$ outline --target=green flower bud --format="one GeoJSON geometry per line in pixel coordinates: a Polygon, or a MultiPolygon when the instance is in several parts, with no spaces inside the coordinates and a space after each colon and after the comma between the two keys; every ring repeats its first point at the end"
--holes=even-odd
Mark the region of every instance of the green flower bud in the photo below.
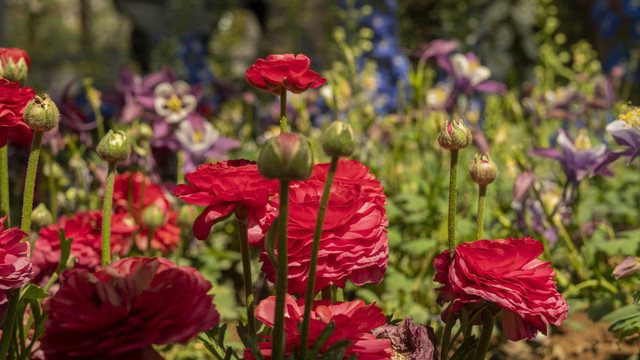
{"type": "Polygon", "coordinates": [[[60,116],[57,106],[55,104],[46,93],[42,97],[37,96],[30,102],[26,106],[24,114],[24,121],[33,131],[48,132],[57,126],[59,122],[60,116]]]}
{"type": "Polygon", "coordinates": [[[166,222],[165,213],[161,208],[152,204],[144,209],[142,215],[142,220],[146,227],[157,229],[162,226],[166,222]]]}
{"type": "Polygon", "coordinates": [[[444,125],[438,137],[438,142],[442,148],[449,150],[460,149],[467,147],[471,142],[472,138],[470,130],[469,130],[461,119],[455,120],[449,119],[444,125]]]}
{"type": "Polygon", "coordinates": [[[183,227],[188,227],[192,226],[195,220],[196,216],[196,210],[194,206],[189,205],[185,205],[180,208],[178,215],[178,224],[183,227]]]}
{"type": "Polygon", "coordinates": [[[131,146],[125,132],[119,130],[115,132],[111,129],[103,138],[98,145],[96,151],[101,158],[106,161],[116,163],[125,161],[128,158],[131,151],[131,146]]]}
{"type": "Polygon", "coordinates": [[[38,206],[33,209],[32,214],[32,223],[35,229],[40,229],[46,227],[52,224],[53,220],[51,212],[47,208],[44,203],[40,203],[38,206]]]}
{"type": "Polygon", "coordinates": [[[491,183],[496,179],[498,175],[498,171],[497,167],[488,154],[476,154],[471,164],[469,169],[469,173],[473,181],[480,185],[487,185],[491,183]]]}
{"type": "Polygon", "coordinates": [[[293,181],[296,180],[304,180],[308,179],[313,168],[313,156],[309,142],[305,137],[299,134],[291,133],[283,133],[277,137],[269,139],[264,145],[260,152],[257,162],[258,169],[261,175],[267,179],[276,179],[293,181]]]}
{"type": "Polygon", "coordinates": [[[142,140],[143,141],[148,141],[153,135],[153,131],[151,127],[148,124],[144,123],[140,123],[138,126],[138,139],[142,140]]]}
{"type": "Polygon", "coordinates": [[[348,157],[352,155],[355,150],[355,134],[352,126],[348,123],[341,121],[334,121],[327,129],[324,134],[322,140],[322,145],[326,154],[333,157],[348,157]]]}
{"type": "Polygon", "coordinates": [[[26,52],[17,48],[0,48],[0,78],[4,78],[11,82],[23,83],[26,79],[30,68],[30,60],[26,52]]]}

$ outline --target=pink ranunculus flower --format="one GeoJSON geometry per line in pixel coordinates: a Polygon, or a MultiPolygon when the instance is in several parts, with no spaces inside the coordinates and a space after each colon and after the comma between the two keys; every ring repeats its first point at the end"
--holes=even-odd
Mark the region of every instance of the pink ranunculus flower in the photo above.
{"type": "MultiPolygon", "coordinates": [[[[320,355],[338,341],[346,339],[352,342],[344,354],[344,360],[357,353],[357,359],[372,360],[378,360],[389,359],[392,354],[391,343],[390,339],[378,339],[369,331],[385,323],[386,318],[380,309],[373,304],[365,305],[363,301],[340,302],[332,303],[328,300],[317,300],[313,302],[311,313],[308,346],[312,347],[315,341],[327,324],[334,322],[335,330],[319,351],[320,355]]],[[[305,304],[305,299],[301,298],[296,301],[291,295],[287,294],[285,300],[285,321],[284,328],[286,340],[285,354],[290,355],[294,346],[299,349],[301,340],[298,325],[302,323],[305,304]]],[[[255,311],[256,318],[263,323],[272,328],[274,324],[275,304],[275,297],[273,296],[260,302],[255,311]]],[[[263,342],[259,344],[263,356],[267,359],[271,359],[272,342],[263,342]]],[[[255,359],[247,350],[244,355],[247,360],[255,359]]]]}
{"type": "Polygon", "coordinates": [[[19,288],[31,280],[33,276],[32,265],[30,258],[30,245],[28,241],[21,241],[29,236],[17,227],[10,228],[5,230],[4,225],[8,216],[0,217],[0,313],[0,317],[4,313],[10,292],[19,288]]]}
{"type": "Polygon", "coordinates": [[[150,346],[177,342],[185,343],[201,332],[213,327],[219,322],[219,315],[212,301],[214,295],[206,295],[212,286],[196,269],[189,267],[179,267],[166,258],[126,258],[115,262],[94,274],[87,271],[75,271],[68,275],[59,291],[50,299],[45,308],[49,317],[45,322],[46,335],[42,339],[42,348],[48,359],[162,359],[150,346]]]}
{"type": "Polygon", "coordinates": [[[5,79],[0,78],[0,147],[5,146],[10,139],[20,145],[26,145],[30,143],[33,137],[32,132],[28,125],[24,121],[23,117],[25,106],[35,97],[35,91],[29,87],[20,88],[20,83],[12,83],[5,79]]]}
{"type": "Polygon", "coordinates": [[[265,229],[261,225],[265,220],[269,198],[278,192],[278,181],[262,178],[255,163],[247,160],[231,160],[210,164],[206,164],[199,167],[193,172],[186,174],[186,178],[191,185],[179,184],[173,192],[187,203],[199,206],[207,206],[204,210],[196,219],[193,225],[193,232],[196,238],[203,240],[207,238],[214,224],[234,212],[237,206],[241,204],[244,209],[238,216],[246,216],[249,228],[249,243],[256,246],[261,245],[264,238],[265,229]]]}
{"type": "Polygon", "coordinates": [[[281,89],[283,87],[288,91],[295,93],[301,93],[310,88],[315,88],[324,84],[327,80],[319,74],[309,69],[310,63],[309,58],[302,54],[295,56],[292,54],[277,54],[270,55],[265,59],[257,59],[255,63],[246,71],[246,80],[255,88],[265,91],[269,91],[276,95],[280,95],[281,89]]]}
{"type": "MultiPolygon", "coordinates": [[[[386,228],[388,221],[384,207],[386,200],[382,186],[368,168],[356,160],[341,159],[338,164],[325,216],[318,256],[317,275],[314,292],[316,292],[329,285],[344,287],[347,278],[357,285],[380,282],[387,267],[389,248],[386,228]]],[[[305,293],[308,277],[310,258],[315,227],[320,201],[328,172],[329,164],[316,164],[309,180],[292,182],[290,189],[288,235],[288,255],[289,259],[288,282],[288,292],[301,295],[305,293]]],[[[261,259],[264,263],[262,268],[270,281],[275,282],[275,269],[269,261],[267,254],[263,251],[261,259]]],[[[266,225],[270,225],[278,214],[279,197],[275,196],[272,201],[266,225]]]]}
{"type": "Polygon", "coordinates": [[[434,266],[436,270],[435,281],[442,283],[443,287],[437,289],[439,303],[452,302],[444,312],[458,313],[464,306],[471,310],[487,303],[494,303],[503,309],[502,322],[502,329],[506,337],[511,340],[534,339],[539,331],[546,335],[548,324],[560,325],[567,316],[569,306],[556,288],[556,283],[552,278],[557,275],[548,263],[537,259],[544,249],[539,241],[527,237],[519,239],[480,240],[461,244],[456,247],[454,261],[450,261],[449,251],[446,250],[434,259],[434,266]]]}

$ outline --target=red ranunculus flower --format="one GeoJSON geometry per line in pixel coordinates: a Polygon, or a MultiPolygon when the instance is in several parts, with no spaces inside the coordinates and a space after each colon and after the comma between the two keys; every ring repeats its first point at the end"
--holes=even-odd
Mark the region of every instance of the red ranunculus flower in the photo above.
{"type": "Polygon", "coordinates": [[[133,215],[142,226],[135,239],[137,247],[143,251],[147,248],[149,228],[142,223],[142,212],[149,206],[154,206],[160,209],[164,214],[165,221],[162,226],[158,227],[154,231],[151,247],[160,250],[165,253],[174,249],[180,241],[180,230],[177,223],[177,218],[178,212],[170,209],[169,202],[160,186],[151,182],[148,176],[145,177],[142,173],[137,172],[131,175],[128,171],[115,177],[113,199],[114,210],[118,213],[128,213],[132,205],[133,215]],[[130,181],[133,190],[131,197],[134,204],[130,205],[130,181]],[[140,195],[143,190],[144,192],[142,201],[140,201],[140,195]],[[144,177],[144,190],[141,189],[144,177]]]}
{"type": "MultiPolygon", "coordinates": [[[[384,207],[386,199],[379,181],[370,173],[368,168],[356,160],[341,159],[338,164],[324,221],[318,256],[317,275],[314,291],[318,291],[329,285],[344,287],[347,278],[357,285],[380,282],[387,267],[389,249],[386,227],[388,223],[384,207]]],[[[289,276],[288,292],[303,295],[306,289],[314,231],[321,197],[328,172],[329,164],[317,164],[307,181],[292,182],[290,189],[288,235],[289,276]]],[[[262,268],[271,282],[275,281],[275,271],[264,250],[260,258],[264,263],[262,268]]],[[[277,215],[278,197],[272,198],[272,205],[266,225],[270,225],[277,215]]]]}
{"type": "Polygon", "coordinates": [[[94,274],[86,271],[75,271],[68,275],[61,288],[49,301],[45,309],[49,316],[45,323],[46,335],[42,339],[42,348],[49,359],[114,359],[133,358],[132,354],[145,352],[159,356],[151,349],[150,344],[185,343],[201,332],[210,329],[218,323],[219,315],[212,302],[213,295],[206,295],[211,286],[196,269],[189,267],[178,267],[166,258],[126,258],[112,264],[94,274]]]}
{"type": "MultiPolygon", "coordinates": [[[[181,184],[173,191],[181,199],[193,205],[206,206],[205,210],[198,216],[193,225],[193,231],[196,238],[203,240],[208,237],[212,227],[216,222],[223,219],[236,209],[237,205],[241,204],[246,212],[249,229],[249,242],[253,245],[261,245],[264,235],[265,229],[259,225],[265,221],[266,209],[269,198],[278,192],[278,182],[274,180],[267,180],[261,177],[254,162],[246,160],[230,160],[211,164],[206,164],[199,167],[193,172],[186,174],[187,179],[192,185],[181,184]]],[[[239,211],[237,216],[245,216],[243,212],[239,211]]]]}
{"type": "Polygon", "coordinates": [[[305,91],[309,88],[315,88],[324,84],[327,81],[317,73],[309,69],[310,61],[305,55],[301,54],[295,56],[292,54],[279,54],[275,55],[270,55],[265,59],[258,59],[246,72],[246,80],[255,88],[265,91],[269,91],[276,95],[279,95],[282,87],[293,93],[301,93],[305,91]]]}
{"type": "Polygon", "coordinates": [[[461,244],[456,247],[454,261],[450,261],[449,251],[447,249],[433,260],[436,271],[435,281],[442,283],[443,287],[439,288],[439,302],[453,301],[446,311],[457,312],[463,307],[475,308],[488,302],[498,304],[503,310],[502,329],[506,337],[514,342],[523,339],[534,339],[538,331],[547,334],[547,324],[560,325],[567,316],[568,306],[565,300],[556,289],[555,274],[552,268],[548,266],[551,262],[544,262],[536,258],[544,251],[543,246],[539,241],[527,237],[519,239],[480,240],[461,244]]]}
{"type": "Polygon", "coordinates": [[[30,144],[32,137],[32,132],[28,125],[24,122],[23,117],[25,107],[35,96],[34,90],[28,87],[20,88],[20,83],[12,83],[5,79],[0,79],[0,147],[5,146],[10,138],[18,144],[23,145],[30,144]]]}
{"type": "MultiPolygon", "coordinates": [[[[392,354],[391,343],[390,339],[378,339],[369,331],[385,323],[386,318],[380,309],[373,304],[365,305],[363,301],[341,302],[332,303],[328,300],[317,300],[313,302],[311,313],[308,346],[312,347],[315,341],[327,324],[333,321],[335,325],[335,331],[323,345],[319,354],[321,354],[338,341],[346,339],[352,342],[344,354],[345,359],[356,353],[359,360],[368,360],[389,359],[392,354]]],[[[294,346],[299,350],[301,338],[297,327],[303,320],[305,298],[301,298],[296,301],[291,295],[287,294],[285,300],[285,321],[284,328],[286,339],[285,354],[290,355],[294,346]]],[[[270,327],[274,327],[275,297],[273,296],[260,302],[255,311],[256,318],[270,327]]],[[[264,342],[259,344],[263,356],[267,359],[271,359],[272,342],[264,342]]],[[[246,359],[255,359],[247,350],[244,355],[246,359]]]]}
{"type": "Polygon", "coordinates": [[[24,59],[27,66],[30,70],[30,59],[28,55],[24,50],[17,48],[0,48],[0,67],[4,67],[8,64],[11,59],[16,64],[22,59],[24,59]]]}
{"type": "MultiPolygon", "coordinates": [[[[32,258],[35,272],[36,283],[40,283],[45,278],[53,273],[57,268],[60,258],[60,249],[59,230],[64,229],[67,238],[73,238],[71,249],[71,254],[77,261],[74,266],[75,269],[87,270],[93,272],[98,270],[101,266],[101,238],[102,210],[76,212],[71,217],[61,216],[58,224],[51,225],[40,230],[35,245],[32,258]]],[[[111,250],[112,254],[116,252],[121,256],[128,253],[131,245],[131,236],[137,228],[133,219],[126,213],[112,215],[111,240],[111,250]]]]}
{"type": "Polygon", "coordinates": [[[0,219],[0,317],[4,313],[6,305],[8,301],[8,292],[19,288],[31,280],[33,275],[30,257],[30,246],[28,241],[21,241],[29,236],[17,227],[10,228],[5,230],[4,225],[7,217],[6,215],[0,219]]]}

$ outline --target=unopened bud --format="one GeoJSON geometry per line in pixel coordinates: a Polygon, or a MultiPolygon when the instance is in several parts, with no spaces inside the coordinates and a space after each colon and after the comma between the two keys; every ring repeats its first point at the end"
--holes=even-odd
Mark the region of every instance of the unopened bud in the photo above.
{"type": "Polygon", "coordinates": [[[333,157],[348,157],[352,155],[355,150],[356,143],[354,130],[350,124],[343,121],[334,121],[327,129],[324,134],[322,140],[322,145],[326,154],[333,157]]]}
{"type": "Polygon", "coordinates": [[[292,181],[297,180],[304,180],[308,179],[313,168],[313,157],[309,142],[305,137],[299,134],[291,133],[284,133],[276,137],[267,140],[260,152],[257,163],[258,169],[261,175],[267,179],[275,179],[292,181]]]}
{"type": "Polygon", "coordinates": [[[30,67],[30,60],[26,52],[17,48],[0,48],[0,77],[12,82],[22,83],[26,80],[30,67]]]}
{"type": "Polygon", "coordinates": [[[189,205],[185,205],[180,208],[178,215],[178,224],[183,227],[188,227],[192,226],[195,220],[196,216],[196,210],[194,206],[189,205]]]}
{"type": "Polygon", "coordinates": [[[143,141],[147,141],[152,138],[153,134],[153,130],[148,124],[144,123],[140,123],[138,126],[138,138],[143,141]]]}
{"type": "Polygon", "coordinates": [[[144,209],[142,215],[142,220],[145,226],[149,228],[153,228],[155,229],[161,227],[166,222],[165,213],[161,208],[152,204],[144,209]]]}
{"type": "Polygon", "coordinates": [[[111,163],[116,163],[125,161],[128,158],[131,151],[131,146],[127,137],[123,131],[119,130],[116,131],[110,130],[101,140],[96,149],[99,156],[104,160],[111,163]]]}
{"type": "Polygon", "coordinates": [[[35,229],[40,229],[46,227],[52,224],[53,220],[51,212],[47,208],[44,204],[45,203],[41,203],[33,209],[32,214],[32,223],[35,229]]]}
{"type": "Polygon", "coordinates": [[[472,140],[471,132],[469,130],[461,119],[454,120],[449,119],[445,123],[438,137],[438,142],[442,148],[449,150],[460,149],[469,146],[472,140]]]}
{"type": "Polygon", "coordinates": [[[57,126],[59,122],[60,116],[57,106],[46,93],[41,97],[36,95],[34,99],[30,102],[27,105],[24,112],[24,121],[33,131],[48,132],[57,126]]]}
{"type": "Polygon", "coordinates": [[[613,276],[617,279],[628,277],[640,270],[640,259],[636,257],[625,257],[614,269],[613,276]]]}
{"type": "Polygon", "coordinates": [[[498,173],[497,165],[493,162],[488,154],[476,154],[470,166],[469,171],[470,176],[474,182],[480,185],[487,185],[491,183],[496,180],[498,173]]]}

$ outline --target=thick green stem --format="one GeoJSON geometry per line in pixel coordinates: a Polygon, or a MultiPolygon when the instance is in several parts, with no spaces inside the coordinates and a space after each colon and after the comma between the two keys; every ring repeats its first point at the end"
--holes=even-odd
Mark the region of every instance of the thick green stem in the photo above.
{"type": "Polygon", "coordinates": [[[39,131],[35,131],[31,147],[27,170],[24,193],[21,224],[21,229],[29,235],[31,226],[31,217],[33,206],[33,200],[36,176],[43,132],[39,131]]]}
{"type": "Polygon", "coordinates": [[[287,235],[288,215],[289,187],[290,181],[286,180],[280,180],[280,199],[278,221],[279,229],[278,227],[277,262],[276,295],[276,303],[275,312],[273,346],[272,359],[284,359],[285,342],[284,329],[284,319],[285,299],[287,291],[288,271],[288,252],[287,235]]]}
{"type": "Polygon", "coordinates": [[[251,264],[250,251],[248,239],[248,219],[245,217],[241,218],[236,215],[238,230],[238,238],[240,247],[244,281],[245,298],[247,311],[247,324],[249,333],[252,337],[256,335],[255,318],[255,309],[252,278],[251,273],[251,264]]]}
{"type": "Polygon", "coordinates": [[[155,228],[151,227],[150,226],[147,235],[147,246],[145,252],[145,257],[151,257],[153,254],[152,246],[152,242],[155,232],[155,228]]]}
{"type": "Polygon", "coordinates": [[[458,149],[449,150],[451,154],[450,167],[449,201],[448,208],[448,247],[451,260],[453,261],[456,242],[455,226],[456,220],[456,206],[457,184],[458,153],[458,149]]]}
{"type": "Polygon", "coordinates": [[[6,358],[10,343],[12,339],[15,335],[15,323],[17,312],[18,301],[20,296],[20,291],[18,288],[11,297],[9,301],[5,317],[3,329],[3,335],[0,340],[0,360],[5,360],[6,358]]]}
{"type": "Polygon", "coordinates": [[[305,306],[302,329],[300,350],[302,355],[302,359],[306,359],[308,351],[308,340],[310,316],[311,309],[314,296],[314,291],[320,241],[326,211],[333,181],[339,158],[333,155],[330,165],[322,197],[320,202],[314,235],[309,270],[308,279],[305,297],[305,306]]]}
{"type": "Polygon", "coordinates": [[[487,190],[487,185],[479,185],[478,207],[477,212],[476,240],[482,239],[483,234],[483,230],[485,210],[485,206],[487,190]]]}
{"type": "Polygon", "coordinates": [[[111,163],[110,161],[108,168],[103,206],[102,235],[102,268],[106,267],[111,261],[110,241],[111,227],[111,215],[113,192],[116,168],[116,163],[111,163]]]}
{"type": "Polygon", "coordinates": [[[448,358],[449,348],[452,328],[455,323],[455,318],[453,314],[449,308],[449,312],[447,316],[446,322],[441,341],[441,360],[447,360],[448,358]]]}
{"type": "Polygon", "coordinates": [[[11,221],[10,214],[10,198],[9,191],[8,168],[8,146],[6,143],[4,147],[0,147],[0,204],[1,216],[7,215],[7,219],[5,223],[5,227],[9,229],[11,221]]]}
{"type": "Polygon", "coordinates": [[[286,119],[287,113],[287,92],[285,87],[281,87],[280,96],[280,107],[281,121],[280,125],[281,127],[281,133],[286,133],[287,131],[287,117],[286,119]]]}
{"type": "Polygon", "coordinates": [[[495,317],[489,310],[485,310],[483,321],[483,325],[482,330],[476,350],[473,360],[484,360],[486,354],[489,347],[491,337],[494,325],[495,317]]]}

